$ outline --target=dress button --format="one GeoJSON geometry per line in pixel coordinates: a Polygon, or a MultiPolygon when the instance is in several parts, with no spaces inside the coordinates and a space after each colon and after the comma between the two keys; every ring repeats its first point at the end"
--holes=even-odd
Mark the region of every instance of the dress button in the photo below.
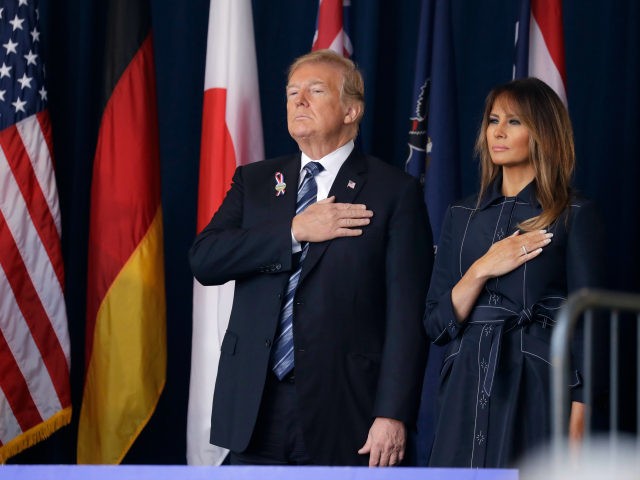
{"type": "Polygon", "coordinates": [[[266,339],[265,342],[265,346],[268,348],[270,348],[272,344],[272,343],[271,339],[266,339]]]}

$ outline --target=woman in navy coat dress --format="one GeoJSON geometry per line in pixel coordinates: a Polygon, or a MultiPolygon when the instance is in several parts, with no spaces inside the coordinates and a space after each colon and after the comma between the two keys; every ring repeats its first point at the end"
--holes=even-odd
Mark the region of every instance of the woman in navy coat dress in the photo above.
{"type": "MultiPolygon", "coordinates": [[[[569,293],[581,287],[599,286],[602,276],[601,252],[602,230],[593,204],[577,196],[570,187],[575,160],[572,128],[566,108],[552,89],[539,79],[528,78],[513,81],[492,90],[488,96],[476,147],[481,163],[481,180],[479,193],[449,207],[443,226],[428,296],[424,322],[427,332],[435,344],[448,345],[441,368],[438,421],[430,462],[432,466],[461,467],[512,467],[523,455],[544,444],[550,438],[550,340],[556,312],[569,293]]],[[[583,435],[584,405],[581,401],[581,378],[582,340],[578,334],[573,346],[573,366],[571,393],[570,437],[576,440],[583,435]]]]}

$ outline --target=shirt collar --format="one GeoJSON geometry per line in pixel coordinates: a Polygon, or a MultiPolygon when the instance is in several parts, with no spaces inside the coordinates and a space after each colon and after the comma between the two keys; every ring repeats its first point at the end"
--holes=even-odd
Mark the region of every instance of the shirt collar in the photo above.
{"type": "MultiPolygon", "coordinates": [[[[502,176],[500,173],[486,191],[479,205],[479,209],[481,210],[492,204],[493,204],[506,198],[502,191],[502,176]]],[[[535,207],[541,207],[536,195],[536,180],[534,179],[528,184],[515,196],[516,200],[527,203],[535,207]]]]}
{"type": "Polygon", "coordinates": [[[318,160],[313,160],[301,151],[301,170],[308,163],[312,161],[317,161],[322,165],[327,173],[335,177],[343,164],[354,149],[354,141],[350,140],[349,142],[323,157],[318,160]]]}

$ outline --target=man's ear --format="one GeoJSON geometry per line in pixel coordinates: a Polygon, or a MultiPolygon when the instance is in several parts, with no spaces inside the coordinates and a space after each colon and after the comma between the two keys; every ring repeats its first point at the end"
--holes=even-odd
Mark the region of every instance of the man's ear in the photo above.
{"type": "Polygon", "coordinates": [[[362,105],[358,103],[352,103],[347,106],[344,119],[344,124],[351,124],[356,123],[360,116],[362,111],[362,105]]]}

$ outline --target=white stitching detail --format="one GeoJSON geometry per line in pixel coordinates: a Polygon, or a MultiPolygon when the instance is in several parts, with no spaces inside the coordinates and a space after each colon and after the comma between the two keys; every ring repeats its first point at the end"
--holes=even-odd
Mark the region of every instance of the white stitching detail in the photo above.
{"type": "Polygon", "coordinates": [[[469,224],[472,217],[476,209],[473,209],[469,215],[461,243],[460,242],[459,261],[459,270],[461,278],[463,276],[462,269],[462,261],[461,261],[463,246],[466,239],[466,236],[469,224]]]}
{"type": "Polygon", "coordinates": [[[524,353],[540,359],[549,365],[551,365],[551,363],[545,359],[531,352],[524,350],[523,340],[524,336],[524,330],[520,330],[521,336],[521,353],[524,353]]]}

